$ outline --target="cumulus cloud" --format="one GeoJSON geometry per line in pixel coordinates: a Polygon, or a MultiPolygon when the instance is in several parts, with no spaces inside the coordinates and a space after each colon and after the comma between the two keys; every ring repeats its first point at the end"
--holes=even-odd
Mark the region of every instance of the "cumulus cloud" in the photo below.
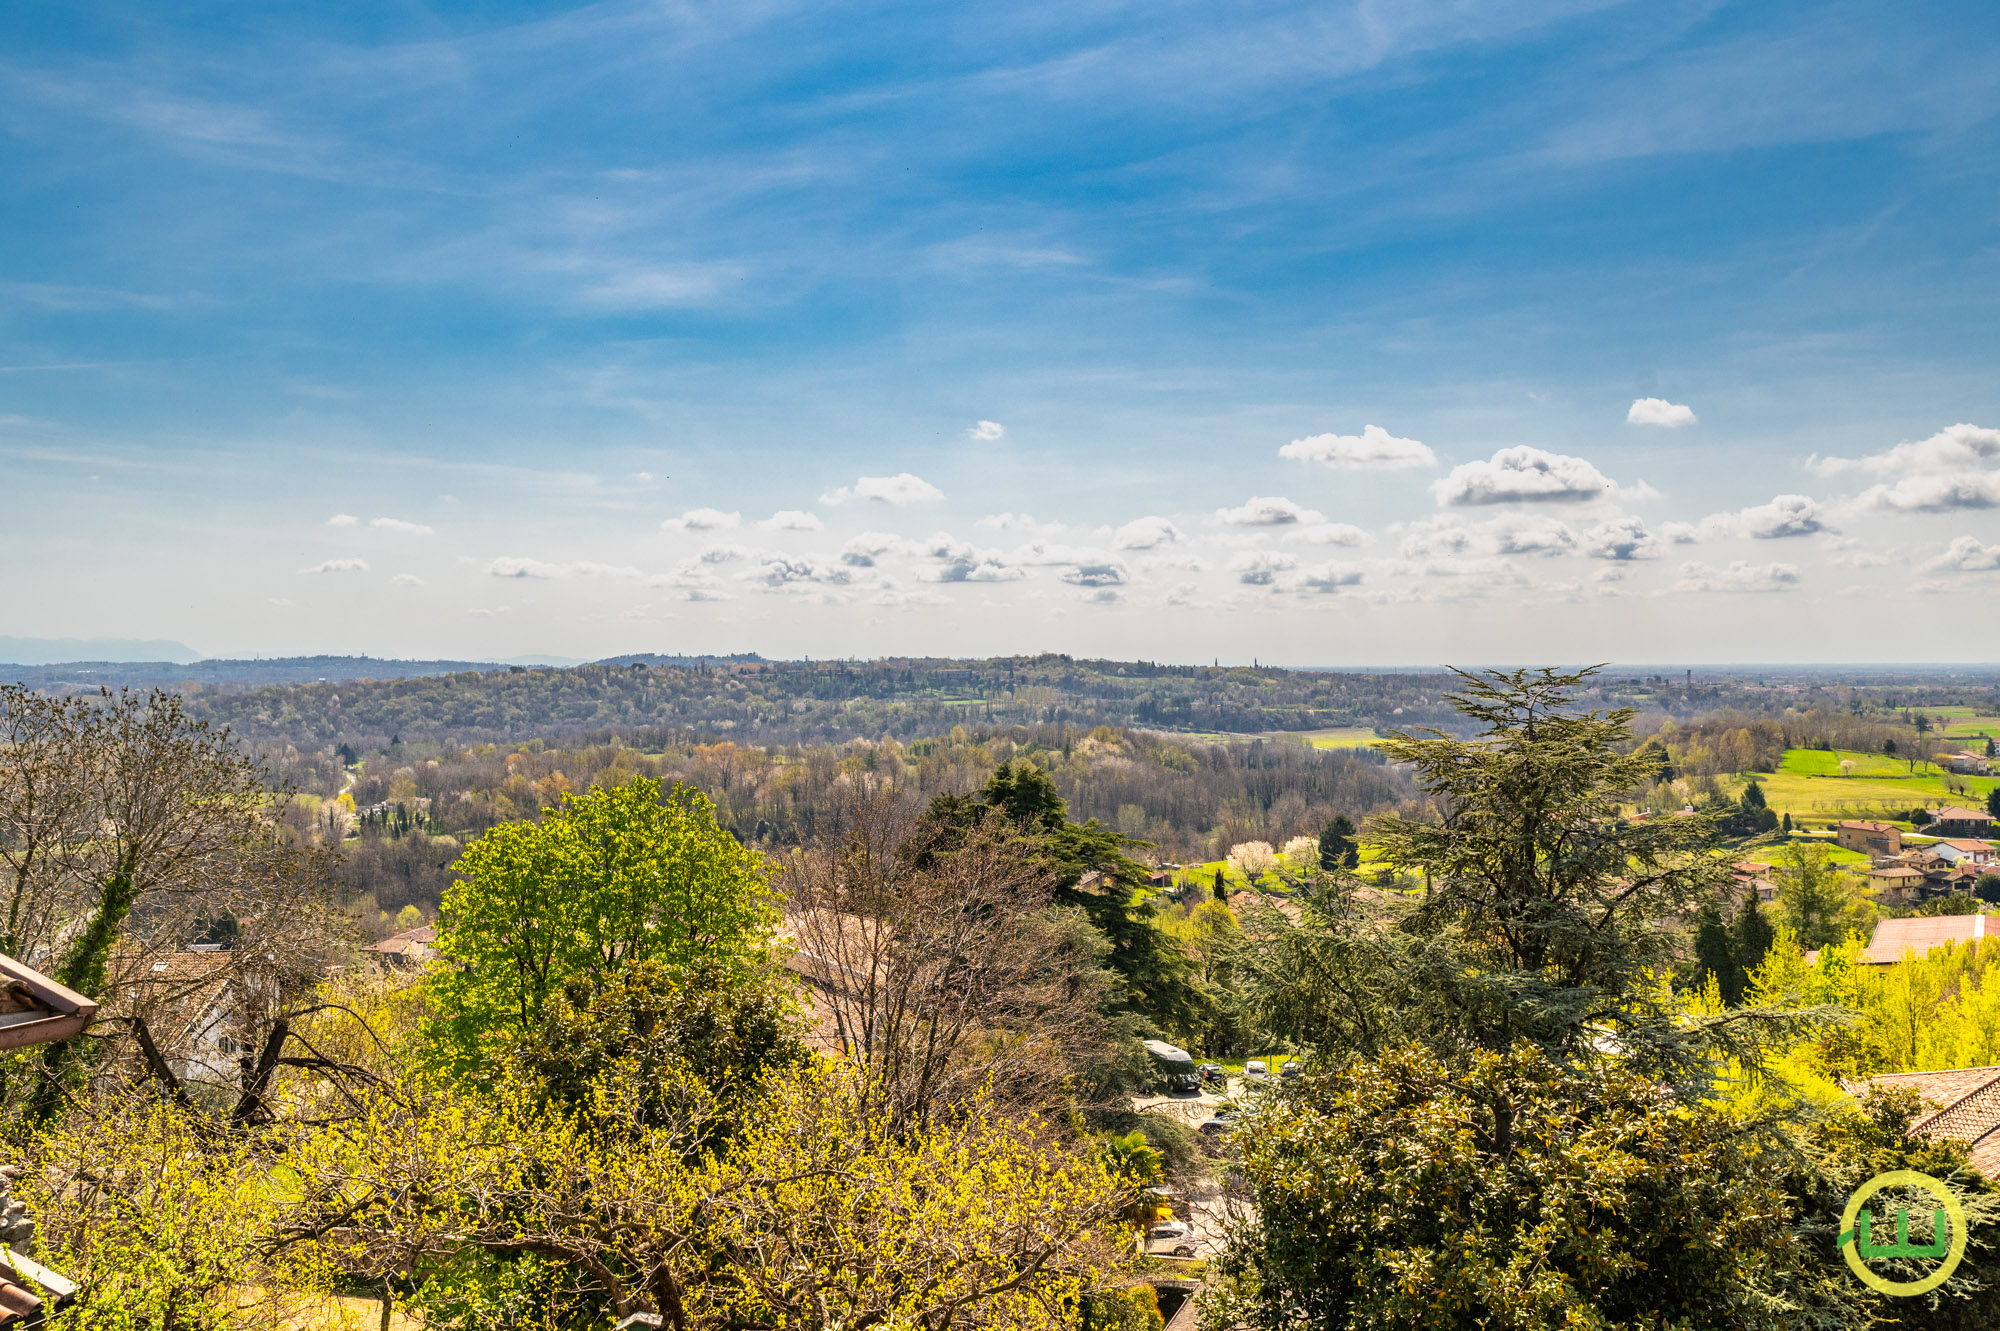
{"type": "Polygon", "coordinates": [[[880,557],[893,552],[914,552],[915,545],[901,537],[881,532],[865,532],[849,541],[842,549],[840,557],[842,562],[852,567],[872,567],[880,557]]]}
{"type": "Polygon", "coordinates": [[[762,529],[776,531],[816,532],[822,529],[824,524],[814,513],[798,510],[781,510],[756,524],[762,529]]]}
{"type": "Polygon", "coordinates": [[[923,580],[944,583],[963,582],[984,583],[1014,581],[1027,577],[1024,569],[1009,564],[996,552],[980,550],[945,533],[937,533],[921,547],[920,553],[934,563],[919,573],[923,580]]]}
{"type": "Polygon", "coordinates": [[[1342,587],[1357,585],[1363,581],[1363,571],[1359,566],[1330,562],[1303,568],[1285,582],[1288,589],[1304,593],[1330,594],[1342,587]]]}
{"type": "Polygon", "coordinates": [[[327,519],[325,525],[332,528],[352,528],[358,525],[359,519],[354,515],[342,513],[338,513],[327,519]]]}
{"type": "Polygon", "coordinates": [[[1940,512],[1965,509],[1984,509],[2000,506],[2000,473],[1968,473],[1955,474],[1916,474],[1903,477],[1894,482],[1870,487],[1857,496],[1856,504],[1861,507],[1894,512],[1940,512]]]}
{"type": "Polygon", "coordinates": [[[1259,550],[1242,553],[1232,560],[1228,567],[1241,584],[1256,586],[1273,586],[1280,574],[1296,569],[1299,561],[1293,556],[1279,552],[1259,550]]]}
{"type": "Polygon", "coordinates": [[[1852,470],[1881,474],[1917,471],[1948,472],[1974,468],[2000,457],[2000,430],[1960,422],[1922,440],[1904,442],[1880,453],[1854,458],[1814,456],[1807,461],[1808,470],[1829,476],[1852,470]]]}
{"type": "Polygon", "coordinates": [[[1810,497],[1794,494],[1777,495],[1768,503],[1743,509],[1735,516],[1745,534],[1757,539],[1777,539],[1810,536],[1825,530],[1826,526],[1820,505],[1810,497]]]}
{"type": "Polygon", "coordinates": [[[753,548],[731,543],[721,543],[704,547],[697,555],[698,563],[712,565],[733,562],[755,556],[759,553],[753,548]]]}
{"type": "Polygon", "coordinates": [[[1408,559],[1454,558],[1464,556],[1561,555],[1575,549],[1578,543],[1575,533],[1562,522],[1545,514],[1506,515],[1478,523],[1465,523],[1454,517],[1443,516],[1414,523],[1399,547],[1399,554],[1408,559]]]}
{"type": "Polygon", "coordinates": [[[1292,441],[1278,449],[1279,457],[1317,463],[1336,469],[1385,470],[1435,466],[1436,458],[1432,450],[1419,441],[1393,436],[1379,426],[1368,424],[1359,436],[1347,436],[1331,433],[1310,436],[1292,441]]]}
{"type": "Polygon", "coordinates": [[[661,525],[661,530],[699,532],[737,528],[741,522],[741,512],[725,512],[712,508],[705,507],[687,511],[678,517],[664,520],[661,525]]]}
{"type": "Polygon", "coordinates": [[[1800,575],[1796,566],[1785,563],[1752,564],[1746,561],[1736,561],[1720,570],[1698,560],[1681,564],[1676,590],[1696,592],[1736,592],[1763,593],[1783,591],[1799,583],[1800,575]]]}
{"type": "Polygon", "coordinates": [[[423,581],[419,576],[408,573],[399,573],[391,578],[392,585],[418,586],[424,585],[423,581]]]}
{"type": "Polygon", "coordinates": [[[1005,427],[1000,423],[988,420],[980,420],[966,431],[969,438],[982,441],[997,441],[1005,436],[1005,427]]]}
{"type": "Polygon", "coordinates": [[[845,585],[851,581],[853,575],[850,568],[840,563],[812,555],[796,556],[766,554],[757,575],[766,585],[774,588],[796,584],[845,585]]]}
{"type": "Polygon", "coordinates": [[[1698,423],[1696,415],[1688,406],[1653,397],[1636,399],[1628,410],[1627,423],[1676,428],[1698,423]]]}
{"type": "Polygon", "coordinates": [[[1579,502],[1607,496],[1614,489],[1613,483],[1586,460],[1529,446],[1515,446],[1497,450],[1490,459],[1462,464],[1432,486],[1439,503],[1454,506],[1474,506],[1506,503],[1579,502]]]}
{"type": "Polygon", "coordinates": [[[1627,514],[1606,521],[1587,530],[1582,537],[1583,553],[1592,558],[1615,561],[1630,561],[1657,557],[1661,552],[1659,539],[1650,533],[1641,519],[1627,514]]]}
{"type": "Polygon", "coordinates": [[[1302,528],[1289,534],[1287,539],[1316,544],[1352,547],[1372,543],[1374,538],[1366,531],[1354,525],[1341,523],[1321,523],[1302,528]]]}
{"type": "Polygon", "coordinates": [[[411,535],[434,535],[434,528],[426,525],[389,517],[378,517],[371,520],[368,524],[371,528],[411,535]]]}
{"type": "Polygon", "coordinates": [[[1084,564],[1071,567],[1058,574],[1059,580],[1074,585],[1092,588],[1114,587],[1124,584],[1129,578],[1123,564],[1113,563],[1084,564]]]}
{"type": "Polygon", "coordinates": [[[1123,550],[1148,550],[1177,543],[1185,539],[1184,534],[1170,521],[1163,517],[1146,516],[1121,525],[1112,535],[1112,543],[1115,548],[1123,550]]]}
{"type": "Polygon", "coordinates": [[[898,505],[942,500],[945,496],[939,489],[913,474],[905,472],[891,477],[861,477],[851,486],[841,486],[820,496],[820,503],[837,505],[856,500],[898,505]]]}
{"type": "Polygon", "coordinates": [[[1278,497],[1252,497],[1239,507],[1217,509],[1215,519],[1226,525],[1251,526],[1276,526],[1324,522],[1323,515],[1313,510],[1303,508],[1288,498],[1278,497]]]}
{"type": "Polygon", "coordinates": [[[337,558],[327,560],[317,564],[299,569],[298,573],[308,575],[365,572],[369,566],[365,560],[358,558],[337,558]]]}
{"type": "Polygon", "coordinates": [[[1697,543],[1699,536],[1699,528],[1694,524],[1677,521],[1662,523],[1658,531],[1661,538],[1672,544],[1681,545],[1697,543]]]}
{"type": "Polygon", "coordinates": [[[500,606],[484,608],[479,607],[469,608],[466,613],[470,615],[486,617],[496,616],[511,613],[512,606],[508,605],[500,605],[500,606]]]}
{"type": "Polygon", "coordinates": [[[1972,572],[2000,570],[2000,544],[1987,545],[1970,536],[1961,536],[1953,540],[1945,552],[1924,563],[1925,571],[1945,571],[1972,572]]]}
{"type": "Polygon", "coordinates": [[[2000,430],[1960,422],[1925,439],[1900,443],[1882,452],[1855,458],[1815,457],[1808,460],[1808,468],[1823,476],[1858,471],[1890,478],[1863,491],[1854,501],[1857,508],[1889,512],[1921,513],[2000,507],[2000,473],[1985,468],[2000,457],[2000,430]]]}

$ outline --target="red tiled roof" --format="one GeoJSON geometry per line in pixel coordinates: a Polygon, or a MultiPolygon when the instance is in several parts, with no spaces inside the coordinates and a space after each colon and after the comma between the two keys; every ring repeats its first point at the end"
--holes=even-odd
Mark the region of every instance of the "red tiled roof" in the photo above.
{"type": "Polygon", "coordinates": [[[1898,830],[1892,825],[1885,822],[1861,820],[1844,820],[1837,825],[1844,828],[1877,832],[1890,832],[1898,830]]]}
{"type": "Polygon", "coordinates": [[[1960,916],[1913,917],[1898,919],[1885,919],[1878,922],[1868,947],[1858,959],[1864,965],[1889,965],[1899,960],[1906,949],[1919,956],[1925,955],[1933,948],[1949,943],[1972,942],[1987,938],[2000,939],[2000,929],[1993,928],[1985,914],[1960,916]]]}
{"type": "Polygon", "coordinates": [[[1988,1178],[2000,1180],[2000,1065],[1909,1073],[1885,1074],[1862,1080],[1858,1085],[1913,1088],[1931,1112],[1912,1121],[1911,1132],[1926,1137],[1966,1143],[1971,1165],[1988,1178]]]}

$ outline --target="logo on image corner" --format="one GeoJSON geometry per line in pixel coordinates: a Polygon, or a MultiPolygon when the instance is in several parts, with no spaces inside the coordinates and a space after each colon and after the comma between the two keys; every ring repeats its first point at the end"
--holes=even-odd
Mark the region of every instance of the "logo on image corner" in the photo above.
{"type": "Polygon", "coordinates": [[[1900,1170],[1882,1173],[1869,1180],[1851,1196],[1843,1213],[1837,1245],[1852,1272],[1868,1287],[1886,1295],[1900,1297],[1920,1295],[1941,1286],[1959,1266],[1967,1244],[1967,1222],[1959,1202],[1941,1181],[1916,1171],[1900,1170]],[[1894,1240],[1876,1238],[1889,1227],[1886,1213],[1880,1221],[1863,1205],[1878,1192],[1893,1188],[1919,1189],[1937,1202],[1930,1215],[1930,1241],[1920,1243],[1909,1239],[1909,1210],[1898,1206],[1894,1212],[1894,1240]],[[1920,1279],[1898,1282],[1871,1270],[1865,1263],[1875,1259],[1932,1260],[1940,1263],[1920,1279]]]}

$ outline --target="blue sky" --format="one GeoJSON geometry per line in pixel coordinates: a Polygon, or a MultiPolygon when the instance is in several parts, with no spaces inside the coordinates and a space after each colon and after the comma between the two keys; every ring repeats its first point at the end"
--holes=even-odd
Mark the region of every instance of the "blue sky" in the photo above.
{"type": "Polygon", "coordinates": [[[1055,5],[14,5],[0,12],[0,549],[9,584],[0,634],[181,638],[212,654],[336,651],[455,656],[733,650],[813,656],[1030,651],[1331,664],[1592,658],[1656,661],[2000,660],[2000,375],[1995,374],[2000,10],[1979,4],[1059,4],[1055,5]],[[1950,631],[1893,632],[1906,615],[1950,631]]]}

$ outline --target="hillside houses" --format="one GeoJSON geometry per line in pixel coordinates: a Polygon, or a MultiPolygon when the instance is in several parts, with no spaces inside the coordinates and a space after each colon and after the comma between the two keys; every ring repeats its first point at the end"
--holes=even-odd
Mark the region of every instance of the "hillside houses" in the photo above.
{"type": "Polygon", "coordinates": [[[1996,819],[1984,809],[1975,809],[1956,806],[1945,806],[1927,811],[1932,821],[1926,828],[1936,835],[1951,838],[1959,837],[1976,838],[1990,837],[1994,834],[1996,819]]]}
{"type": "Polygon", "coordinates": [[[1871,856],[1892,856],[1902,852],[1901,831],[1891,823],[1865,820],[1844,820],[1835,825],[1836,843],[1841,848],[1871,856]]]}

